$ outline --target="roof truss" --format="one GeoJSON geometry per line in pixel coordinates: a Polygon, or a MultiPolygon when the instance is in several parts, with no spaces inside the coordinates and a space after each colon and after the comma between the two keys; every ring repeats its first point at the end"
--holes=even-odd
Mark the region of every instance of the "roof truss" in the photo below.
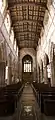
{"type": "Polygon", "coordinates": [[[38,39],[39,41],[40,34],[43,24],[44,16],[47,4],[47,0],[11,0],[13,1],[9,0],[8,1],[8,7],[10,11],[12,21],[12,25],[14,28],[15,36],[18,42],[19,47],[22,47],[23,44],[23,47],[28,47],[26,46],[31,47],[36,47],[37,45],[38,39]]]}

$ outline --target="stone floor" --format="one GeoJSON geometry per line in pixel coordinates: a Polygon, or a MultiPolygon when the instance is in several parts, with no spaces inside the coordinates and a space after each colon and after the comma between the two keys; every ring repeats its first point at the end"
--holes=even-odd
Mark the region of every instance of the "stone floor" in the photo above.
{"type": "Polygon", "coordinates": [[[17,109],[14,115],[12,116],[4,117],[0,117],[0,120],[55,120],[55,117],[47,116],[46,116],[43,114],[41,112],[35,97],[33,91],[32,87],[28,84],[26,84],[23,90],[23,92],[20,98],[20,99],[17,104],[17,109]]]}
{"type": "Polygon", "coordinates": [[[20,113],[18,119],[19,120],[55,120],[55,117],[47,116],[46,116],[43,114],[41,112],[35,97],[31,86],[28,84],[26,84],[21,97],[20,100],[19,104],[20,108],[20,112],[18,113],[20,113]]]}
{"type": "Polygon", "coordinates": [[[20,104],[21,108],[20,111],[19,120],[41,120],[41,113],[37,103],[35,97],[33,93],[33,91],[30,85],[26,85],[23,91],[22,95],[20,99],[20,104]]]}

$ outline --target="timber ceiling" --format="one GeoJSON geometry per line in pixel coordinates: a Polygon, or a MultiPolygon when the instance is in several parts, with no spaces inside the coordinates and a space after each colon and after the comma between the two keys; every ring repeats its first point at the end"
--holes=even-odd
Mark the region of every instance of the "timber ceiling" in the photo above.
{"type": "Polygon", "coordinates": [[[43,25],[44,16],[47,4],[47,0],[8,0],[8,7],[10,11],[11,16],[12,24],[14,28],[15,36],[18,42],[18,46],[21,48],[26,47],[31,48],[29,47],[36,48],[38,40],[39,40],[40,36],[41,29],[43,25]]]}

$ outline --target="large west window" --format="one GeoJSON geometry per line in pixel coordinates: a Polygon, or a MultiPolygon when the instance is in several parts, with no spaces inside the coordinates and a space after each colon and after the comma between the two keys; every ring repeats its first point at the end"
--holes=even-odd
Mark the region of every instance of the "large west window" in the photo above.
{"type": "Polygon", "coordinates": [[[31,68],[31,61],[27,60],[25,61],[24,62],[24,72],[31,72],[32,71],[31,68]]]}

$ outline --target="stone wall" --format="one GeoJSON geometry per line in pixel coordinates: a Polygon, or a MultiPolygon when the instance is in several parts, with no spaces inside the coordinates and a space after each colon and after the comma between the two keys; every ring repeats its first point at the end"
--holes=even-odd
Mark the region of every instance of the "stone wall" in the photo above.
{"type": "MultiPolygon", "coordinates": [[[[41,35],[40,35],[41,37],[40,42],[38,42],[37,52],[36,50],[37,56],[36,54],[37,58],[36,56],[37,62],[37,63],[40,67],[41,70],[41,59],[43,63],[44,75],[44,81],[45,83],[48,82],[47,77],[47,61],[45,60],[47,60],[46,56],[48,56],[49,60],[50,67],[52,64],[51,63],[52,59],[50,58],[52,58],[52,54],[54,54],[50,51],[52,51],[52,44],[55,44],[55,10],[53,6],[54,5],[49,4],[48,9],[46,11],[43,24],[44,24],[44,28],[42,28],[41,35]]],[[[55,83],[52,81],[54,81],[52,76],[53,70],[52,72],[53,68],[51,66],[51,85],[54,85],[55,83]]],[[[41,78],[41,83],[43,81],[41,78]]],[[[37,67],[37,71],[38,73],[38,69],[37,67]]]]}
{"type": "MultiPolygon", "coordinates": [[[[16,82],[16,80],[18,76],[18,60],[17,51],[15,51],[15,50],[10,39],[10,33],[8,33],[4,22],[5,20],[5,16],[3,15],[7,14],[5,13],[2,15],[0,12],[0,63],[2,63],[2,66],[0,68],[0,74],[1,72],[0,77],[0,85],[12,84],[12,83],[16,82]],[[8,77],[5,81],[5,76],[6,66],[8,66],[8,77]],[[2,69],[3,63],[5,65],[4,74],[3,73],[2,69]],[[2,77],[3,74],[3,79],[2,77]]],[[[10,29],[11,31],[11,27],[10,25],[10,29]]]]}
{"type": "Polygon", "coordinates": [[[21,80],[22,78],[22,60],[24,56],[29,55],[32,57],[33,61],[33,75],[35,80],[36,78],[35,72],[36,68],[36,53],[34,49],[32,48],[22,48],[21,50],[20,48],[20,53],[19,66],[19,76],[21,80]]]}

